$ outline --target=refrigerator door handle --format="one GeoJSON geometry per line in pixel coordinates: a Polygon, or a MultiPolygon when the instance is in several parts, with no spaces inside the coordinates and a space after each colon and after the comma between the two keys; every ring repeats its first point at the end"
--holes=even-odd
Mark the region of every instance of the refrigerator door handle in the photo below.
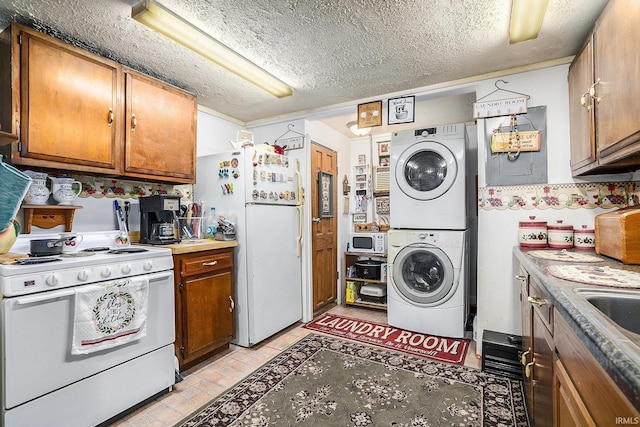
{"type": "Polygon", "coordinates": [[[300,206],[304,203],[303,196],[302,178],[301,175],[299,165],[299,160],[295,158],[295,172],[297,179],[297,184],[298,200],[297,205],[300,206]]]}
{"type": "Polygon", "coordinates": [[[301,204],[296,206],[299,214],[299,230],[297,238],[297,256],[301,258],[301,246],[302,238],[303,226],[302,228],[303,220],[303,212],[301,204]]]}

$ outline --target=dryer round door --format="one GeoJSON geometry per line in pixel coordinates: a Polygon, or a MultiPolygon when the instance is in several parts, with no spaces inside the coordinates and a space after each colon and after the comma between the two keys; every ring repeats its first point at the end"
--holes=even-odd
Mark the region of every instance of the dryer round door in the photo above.
{"type": "Polygon", "coordinates": [[[425,201],[435,199],[446,193],[452,186],[456,180],[458,169],[456,157],[446,146],[434,141],[421,141],[410,146],[400,154],[395,169],[395,177],[398,187],[408,196],[414,199],[425,201]]]}
{"type": "Polygon", "coordinates": [[[416,305],[433,306],[441,304],[448,300],[455,291],[454,274],[454,268],[449,258],[441,249],[428,245],[414,244],[402,248],[393,260],[392,275],[392,285],[403,298],[409,302],[416,305]]]}

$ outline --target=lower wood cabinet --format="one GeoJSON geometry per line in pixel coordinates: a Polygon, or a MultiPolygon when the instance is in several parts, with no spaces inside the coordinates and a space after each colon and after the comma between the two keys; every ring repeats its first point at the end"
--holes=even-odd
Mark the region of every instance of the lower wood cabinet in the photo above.
{"type": "Polygon", "coordinates": [[[640,415],[558,310],[554,308],[555,299],[520,265],[515,284],[521,288],[522,328],[522,349],[521,360],[524,372],[524,382],[527,405],[532,425],[539,427],[545,426],[574,427],[605,426],[623,424],[639,424],[640,415]]]}
{"type": "Polygon", "coordinates": [[[233,247],[178,255],[174,255],[175,277],[176,331],[175,351],[182,371],[227,348],[229,343],[235,338],[234,251],[233,247]]]}

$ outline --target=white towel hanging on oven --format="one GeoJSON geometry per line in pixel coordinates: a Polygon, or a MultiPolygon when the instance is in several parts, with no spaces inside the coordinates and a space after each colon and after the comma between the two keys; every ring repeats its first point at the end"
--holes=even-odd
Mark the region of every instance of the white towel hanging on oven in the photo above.
{"type": "Polygon", "coordinates": [[[78,287],[75,292],[75,303],[73,333],[71,353],[75,355],[80,354],[86,354],[118,346],[141,338],[146,336],[146,319],[147,315],[149,282],[147,278],[129,278],[101,284],[82,286],[78,287]]]}

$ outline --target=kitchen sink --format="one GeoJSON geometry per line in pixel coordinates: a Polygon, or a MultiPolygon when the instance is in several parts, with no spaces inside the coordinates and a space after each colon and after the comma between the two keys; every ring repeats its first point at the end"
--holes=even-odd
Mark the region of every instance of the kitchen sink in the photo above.
{"type": "Polygon", "coordinates": [[[595,308],[611,322],[614,323],[625,336],[636,344],[640,346],[640,290],[604,289],[578,288],[573,291],[585,301],[595,308]]]}

